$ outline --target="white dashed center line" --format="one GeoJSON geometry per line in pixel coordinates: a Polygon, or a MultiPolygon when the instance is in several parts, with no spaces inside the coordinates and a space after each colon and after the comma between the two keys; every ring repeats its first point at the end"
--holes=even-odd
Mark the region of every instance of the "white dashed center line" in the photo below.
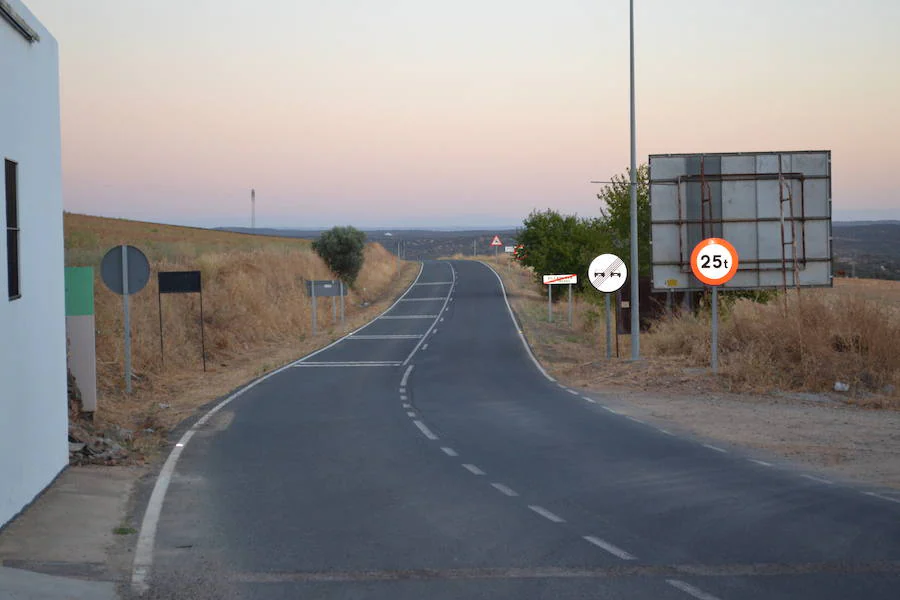
{"type": "Polygon", "coordinates": [[[727,450],[708,444],[703,443],[703,446],[709,449],[722,453],[727,453],[727,450]]]}
{"type": "Polygon", "coordinates": [[[442,447],[441,449],[445,454],[449,456],[454,457],[458,456],[458,453],[453,449],[449,447],[442,447]]]}
{"type": "Polygon", "coordinates": [[[407,415],[410,417],[414,417],[416,416],[415,412],[409,411],[408,410],[407,415]]]}
{"type": "Polygon", "coordinates": [[[584,539],[590,543],[624,560],[635,560],[635,556],[601,539],[594,536],[584,536],[584,539]]]}
{"type": "Polygon", "coordinates": [[[566,521],[564,519],[548,510],[540,506],[536,505],[529,505],[528,508],[545,518],[555,523],[563,523],[566,521]]]}
{"type": "Polygon", "coordinates": [[[676,588],[692,596],[698,600],[720,600],[718,598],[682,581],[670,579],[667,583],[676,588]]]}
{"type": "Polygon", "coordinates": [[[495,482],[496,483],[491,483],[492,487],[493,487],[505,495],[511,497],[517,497],[519,494],[504,484],[495,482]]]}
{"type": "Polygon", "coordinates": [[[428,346],[428,345],[426,342],[422,347],[422,351],[427,350],[428,346]]]}
{"type": "Polygon", "coordinates": [[[414,420],[413,422],[416,426],[423,434],[427,438],[433,441],[439,439],[424,423],[418,420],[414,420]]]}
{"type": "Polygon", "coordinates": [[[571,394],[578,396],[579,394],[579,392],[575,390],[571,389],[566,390],[571,394]]]}
{"type": "Polygon", "coordinates": [[[581,396],[582,399],[590,403],[596,403],[596,400],[593,399],[585,396],[581,396]]]}
{"type": "Polygon", "coordinates": [[[619,412],[614,409],[607,406],[602,406],[603,409],[613,414],[620,414],[619,412]]]}
{"type": "Polygon", "coordinates": [[[772,464],[765,461],[760,460],[756,459],[748,459],[749,461],[759,465],[767,467],[772,467],[773,465],[772,464]]]}
{"type": "Polygon", "coordinates": [[[485,475],[485,472],[480,469],[476,466],[471,464],[463,464],[462,466],[473,474],[476,475],[485,475]]]}

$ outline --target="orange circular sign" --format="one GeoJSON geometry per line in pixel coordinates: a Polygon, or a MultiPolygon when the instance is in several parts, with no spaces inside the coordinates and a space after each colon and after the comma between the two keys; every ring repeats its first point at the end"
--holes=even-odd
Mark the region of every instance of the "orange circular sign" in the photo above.
{"type": "Polygon", "coordinates": [[[692,270],[696,278],[707,285],[716,286],[723,284],[732,279],[738,269],[739,259],[737,251],[730,243],[721,238],[707,238],[696,245],[692,252],[690,261],[692,270]]]}

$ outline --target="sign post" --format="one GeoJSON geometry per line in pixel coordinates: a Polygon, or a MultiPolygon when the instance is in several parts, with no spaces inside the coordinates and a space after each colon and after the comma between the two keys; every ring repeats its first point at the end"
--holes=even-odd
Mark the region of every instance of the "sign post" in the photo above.
{"type": "Polygon", "coordinates": [[[340,304],[341,322],[343,326],[345,318],[345,303],[344,298],[348,293],[348,288],[345,287],[342,280],[306,280],[307,291],[312,300],[312,332],[314,336],[317,331],[317,298],[322,297],[332,297],[332,306],[333,322],[336,322],[337,305],[335,298],[340,295],[340,304]]]}
{"type": "Polygon", "coordinates": [[[138,248],[128,245],[122,245],[110,249],[104,256],[101,262],[101,278],[110,290],[123,297],[124,324],[124,358],[126,391],[129,395],[132,391],[131,380],[131,342],[129,296],[142,290],[149,280],[150,269],[148,259],[138,248]]]}
{"type": "Polygon", "coordinates": [[[712,287],[711,366],[713,373],[718,373],[718,286],[723,284],[730,280],[737,272],[739,261],[738,253],[732,245],[724,239],[712,237],[703,240],[695,246],[692,252],[690,263],[694,276],[702,282],[712,287]]]}
{"type": "Polygon", "coordinates": [[[572,323],[572,285],[577,283],[577,274],[566,274],[562,275],[543,275],[543,284],[548,286],[548,322],[552,322],[552,285],[569,285],[569,311],[568,311],[570,327],[572,323]]]}
{"type": "MultiPolygon", "coordinates": [[[[591,283],[597,290],[604,293],[605,299],[606,325],[606,358],[611,360],[612,350],[612,327],[611,294],[616,292],[623,286],[627,279],[627,268],[621,258],[612,254],[601,254],[592,261],[588,270],[588,276],[591,283]]],[[[618,332],[616,332],[616,341],[618,345],[618,332]]]]}
{"type": "Polygon", "coordinates": [[[205,347],[205,329],[203,315],[203,300],[201,271],[171,271],[158,273],[158,303],[160,334],[160,347],[161,363],[164,364],[163,322],[161,298],[162,294],[183,293],[199,293],[199,298],[201,344],[201,356],[204,372],[206,372],[205,347]]]}
{"type": "Polygon", "coordinates": [[[495,253],[495,257],[498,256],[499,247],[501,247],[504,245],[499,237],[499,235],[495,235],[490,245],[490,246],[494,247],[495,253]]]}

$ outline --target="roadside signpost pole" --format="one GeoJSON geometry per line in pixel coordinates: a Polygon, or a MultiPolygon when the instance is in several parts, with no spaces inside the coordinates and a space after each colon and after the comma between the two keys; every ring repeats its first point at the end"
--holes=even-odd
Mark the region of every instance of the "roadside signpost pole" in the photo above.
{"type": "Polygon", "coordinates": [[[341,325],[344,326],[345,322],[345,308],[344,291],[343,280],[339,280],[341,298],[340,301],[341,325]]]}
{"type": "Polygon", "coordinates": [[[718,354],[717,350],[718,344],[718,286],[712,286],[712,322],[711,345],[711,361],[712,371],[715,375],[718,371],[718,354]]]}
{"type": "Polygon", "coordinates": [[[200,319],[201,341],[201,352],[203,368],[205,373],[207,369],[206,365],[205,350],[205,327],[203,315],[203,301],[202,284],[201,289],[199,294],[200,298],[200,319]]]}
{"type": "Polygon", "coordinates": [[[548,291],[548,322],[552,322],[552,285],[547,285],[548,291]]]}
{"type": "Polygon", "coordinates": [[[160,350],[161,366],[164,367],[164,354],[163,321],[162,311],[161,304],[161,294],[158,289],[158,306],[159,322],[160,344],[160,350]]]}
{"type": "Polygon", "coordinates": [[[316,285],[315,280],[311,280],[311,285],[312,312],[312,334],[316,336],[317,330],[317,306],[316,289],[316,285]]]}
{"type": "Polygon", "coordinates": [[[126,394],[131,394],[132,390],[131,380],[132,376],[131,357],[131,331],[130,322],[129,299],[128,260],[127,245],[121,245],[122,259],[123,298],[124,318],[124,355],[126,390],[126,394]]]}
{"type": "Polygon", "coordinates": [[[332,323],[336,323],[337,319],[337,300],[335,296],[332,296],[332,323]]]}
{"type": "Polygon", "coordinates": [[[611,293],[604,294],[605,298],[606,326],[606,358],[611,360],[612,344],[612,339],[611,341],[612,333],[611,298],[611,293]]]}
{"type": "Polygon", "coordinates": [[[569,305],[568,318],[570,327],[574,326],[573,325],[573,298],[572,285],[571,282],[568,286],[568,299],[569,305]]]}

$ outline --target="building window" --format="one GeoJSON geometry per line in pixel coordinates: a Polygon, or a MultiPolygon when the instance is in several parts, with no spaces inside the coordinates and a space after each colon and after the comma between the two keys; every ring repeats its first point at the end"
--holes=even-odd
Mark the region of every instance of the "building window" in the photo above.
{"type": "Polygon", "coordinates": [[[20,275],[19,242],[20,238],[17,190],[17,163],[7,159],[5,163],[5,194],[7,242],[8,290],[9,300],[20,298],[20,275]]]}

